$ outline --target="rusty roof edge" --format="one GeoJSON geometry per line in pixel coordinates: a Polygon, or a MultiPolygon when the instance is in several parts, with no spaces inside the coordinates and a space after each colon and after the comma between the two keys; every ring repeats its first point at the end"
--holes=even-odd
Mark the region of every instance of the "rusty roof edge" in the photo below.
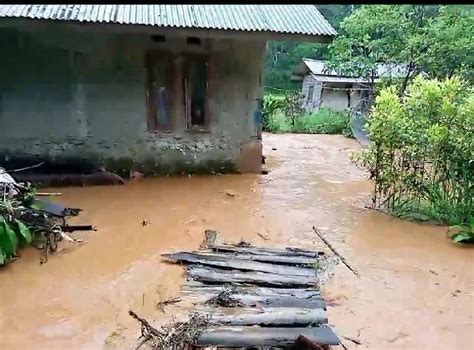
{"type": "MultiPolygon", "coordinates": [[[[219,23],[214,24],[214,26],[202,25],[197,17],[195,9],[191,5],[192,13],[192,26],[180,20],[168,21],[161,23],[155,18],[152,22],[148,19],[144,20],[142,15],[139,19],[136,18],[137,14],[143,12],[144,8],[139,8],[143,11],[133,11],[128,12],[124,15],[120,16],[120,5],[116,5],[110,20],[105,16],[105,12],[100,11],[93,6],[97,5],[71,5],[75,11],[64,11],[64,7],[60,5],[25,5],[29,7],[21,5],[0,5],[0,18],[7,18],[14,19],[28,18],[40,20],[51,20],[61,22],[90,23],[101,24],[109,23],[118,24],[126,26],[133,25],[139,25],[157,28],[209,29],[220,31],[232,31],[248,33],[265,33],[284,34],[288,36],[299,35],[311,36],[332,37],[338,34],[320,12],[316,5],[310,5],[315,8],[312,14],[314,20],[309,25],[308,30],[303,30],[297,26],[292,27],[291,24],[286,26],[274,25],[281,19],[282,14],[272,10],[271,8],[266,9],[262,8],[263,5],[257,5],[257,18],[262,22],[263,26],[254,24],[250,25],[245,22],[240,22],[234,16],[233,18],[227,17],[219,23]]],[[[226,13],[227,9],[222,7],[222,13],[226,13]]]]}
{"type": "Polygon", "coordinates": [[[248,36],[257,40],[267,41],[278,40],[301,41],[325,43],[330,43],[333,39],[333,35],[323,34],[314,34],[294,33],[273,31],[253,30],[247,30],[243,29],[237,30],[223,30],[216,28],[204,28],[177,26],[176,25],[154,26],[143,24],[124,24],[113,22],[97,22],[73,20],[67,21],[56,19],[42,19],[27,17],[9,17],[3,19],[8,20],[35,23],[46,23],[64,26],[67,26],[72,29],[77,28],[85,29],[100,28],[117,29],[117,32],[130,33],[172,34],[176,34],[178,36],[192,33],[197,36],[202,36],[210,38],[228,38],[231,36],[248,36]]]}

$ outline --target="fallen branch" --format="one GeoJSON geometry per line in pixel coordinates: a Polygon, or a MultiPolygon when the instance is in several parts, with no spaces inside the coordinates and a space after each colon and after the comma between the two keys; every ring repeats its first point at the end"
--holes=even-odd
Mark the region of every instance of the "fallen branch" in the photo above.
{"type": "Polygon", "coordinates": [[[327,246],[336,256],[338,256],[341,261],[345,264],[347,268],[357,276],[360,277],[360,275],[355,269],[351,267],[344,257],[339,253],[336,250],[323,236],[316,227],[312,226],[314,231],[318,236],[327,246]]]}
{"type": "Polygon", "coordinates": [[[161,337],[162,334],[155,328],[151,325],[148,322],[148,321],[140,317],[135,313],[131,310],[129,310],[129,315],[133,318],[140,322],[141,326],[142,334],[142,336],[146,338],[150,336],[161,337]]]}
{"type": "Polygon", "coordinates": [[[168,299],[161,301],[156,304],[156,308],[160,309],[164,314],[165,312],[163,306],[180,302],[182,301],[182,299],[178,297],[176,297],[174,298],[168,299]]]}
{"type": "Polygon", "coordinates": [[[196,343],[196,341],[199,337],[208,327],[208,321],[206,317],[201,315],[195,314],[191,315],[187,321],[183,322],[172,322],[161,327],[161,330],[158,330],[152,326],[144,319],[140,317],[131,310],[129,310],[129,315],[141,323],[141,334],[139,346],[143,345],[145,342],[149,342],[153,349],[168,349],[172,350],[185,349],[189,346],[196,343]]]}
{"type": "Polygon", "coordinates": [[[61,196],[62,194],[63,193],[57,192],[48,193],[46,192],[36,192],[35,195],[38,196],[61,196]]]}
{"type": "Polygon", "coordinates": [[[38,164],[22,168],[9,170],[4,170],[2,169],[3,172],[7,172],[10,173],[14,172],[18,172],[35,168],[42,166],[45,162],[43,161],[39,163],[38,164]]]}
{"type": "Polygon", "coordinates": [[[358,345],[359,345],[363,344],[358,340],[350,337],[344,336],[342,337],[358,345]]]}
{"type": "Polygon", "coordinates": [[[268,236],[264,236],[263,234],[258,233],[256,234],[265,240],[269,240],[270,238],[268,236]]]}

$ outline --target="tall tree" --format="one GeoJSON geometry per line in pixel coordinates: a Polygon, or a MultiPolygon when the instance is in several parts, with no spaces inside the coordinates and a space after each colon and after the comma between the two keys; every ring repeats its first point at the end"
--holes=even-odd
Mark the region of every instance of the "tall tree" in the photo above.
{"type": "Polygon", "coordinates": [[[327,69],[332,69],[342,75],[361,77],[367,82],[366,86],[369,90],[369,102],[372,98],[374,83],[378,75],[378,68],[380,63],[397,63],[396,55],[405,48],[403,41],[406,19],[400,6],[390,5],[364,5],[341,23],[341,34],[329,45],[330,58],[327,64],[327,69]]]}
{"type": "MultiPolygon", "coordinates": [[[[316,43],[297,43],[290,41],[283,41],[279,42],[268,42],[264,65],[265,81],[266,86],[288,89],[297,89],[297,84],[290,82],[291,71],[300,63],[302,58],[324,59],[328,59],[328,45],[316,43]]],[[[318,5],[319,10],[333,27],[338,31],[340,22],[347,16],[349,16],[353,10],[361,6],[359,5],[318,5]]]]}
{"type": "Polygon", "coordinates": [[[335,70],[344,75],[364,77],[371,92],[373,90],[374,80],[377,76],[377,67],[381,64],[403,67],[404,74],[399,84],[399,94],[403,95],[410,80],[420,72],[424,72],[434,77],[441,77],[450,76],[455,73],[471,80],[473,73],[474,42],[472,36],[474,25],[473,6],[405,5],[364,5],[341,23],[341,33],[329,47],[329,60],[327,67],[335,70]]]}
{"type": "Polygon", "coordinates": [[[472,83],[474,79],[474,42],[473,38],[474,28],[474,6],[466,6],[453,5],[449,6],[442,6],[437,17],[431,20],[426,32],[426,40],[428,48],[423,62],[426,70],[433,76],[439,78],[450,77],[456,74],[461,76],[468,80],[472,83]]]}

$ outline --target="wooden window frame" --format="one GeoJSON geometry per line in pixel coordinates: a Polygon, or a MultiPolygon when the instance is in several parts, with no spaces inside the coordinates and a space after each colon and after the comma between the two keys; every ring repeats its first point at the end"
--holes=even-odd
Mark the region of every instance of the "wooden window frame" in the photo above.
{"type": "Polygon", "coordinates": [[[146,94],[147,116],[146,114],[147,130],[150,132],[172,132],[174,127],[173,122],[174,118],[173,107],[173,98],[168,97],[167,101],[169,114],[169,118],[168,122],[164,124],[159,122],[157,116],[157,107],[153,98],[153,64],[157,61],[159,57],[164,57],[167,63],[171,70],[171,83],[167,90],[169,94],[174,95],[175,91],[174,83],[176,74],[176,68],[173,55],[171,53],[159,50],[147,50],[145,57],[145,90],[146,94]]]}
{"type": "Polygon", "coordinates": [[[208,54],[191,53],[183,54],[183,75],[182,79],[184,108],[185,114],[185,130],[191,132],[209,132],[212,117],[210,111],[209,103],[211,91],[210,87],[210,83],[212,76],[212,65],[213,63],[212,56],[208,54]],[[198,128],[193,128],[191,116],[191,101],[190,90],[189,88],[192,83],[190,72],[190,68],[192,60],[201,60],[205,59],[206,69],[206,88],[204,100],[204,124],[198,128]]]}
{"type": "Polygon", "coordinates": [[[312,103],[314,99],[314,85],[309,85],[308,89],[307,104],[310,103],[312,103]]]}

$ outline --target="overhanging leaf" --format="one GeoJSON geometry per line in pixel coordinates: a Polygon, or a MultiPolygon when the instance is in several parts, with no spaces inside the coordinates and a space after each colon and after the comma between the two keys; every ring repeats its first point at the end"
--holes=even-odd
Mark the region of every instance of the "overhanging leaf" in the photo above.
{"type": "Polygon", "coordinates": [[[3,216],[0,216],[0,247],[7,255],[11,255],[15,253],[18,245],[18,239],[15,232],[11,228],[3,216]]]}
{"type": "Polygon", "coordinates": [[[20,236],[24,238],[24,239],[28,244],[31,243],[32,239],[32,235],[30,229],[24,224],[20,221],[19,220],[15,220],[17,228],[17,232],[20,236]]]}
{"type": "Polygon", "coordinates": [[[452,240],[457,243],[473,243],[474,241],[474,237],[473,235],[468,233],[469,232],[460,232],[452,236],[452,240]]]}
{"type": "Polygon", "coordinates": [[[0,265],[4,265],[8,260],[6,255],[2,249],[0,247],[0,265]]]}

